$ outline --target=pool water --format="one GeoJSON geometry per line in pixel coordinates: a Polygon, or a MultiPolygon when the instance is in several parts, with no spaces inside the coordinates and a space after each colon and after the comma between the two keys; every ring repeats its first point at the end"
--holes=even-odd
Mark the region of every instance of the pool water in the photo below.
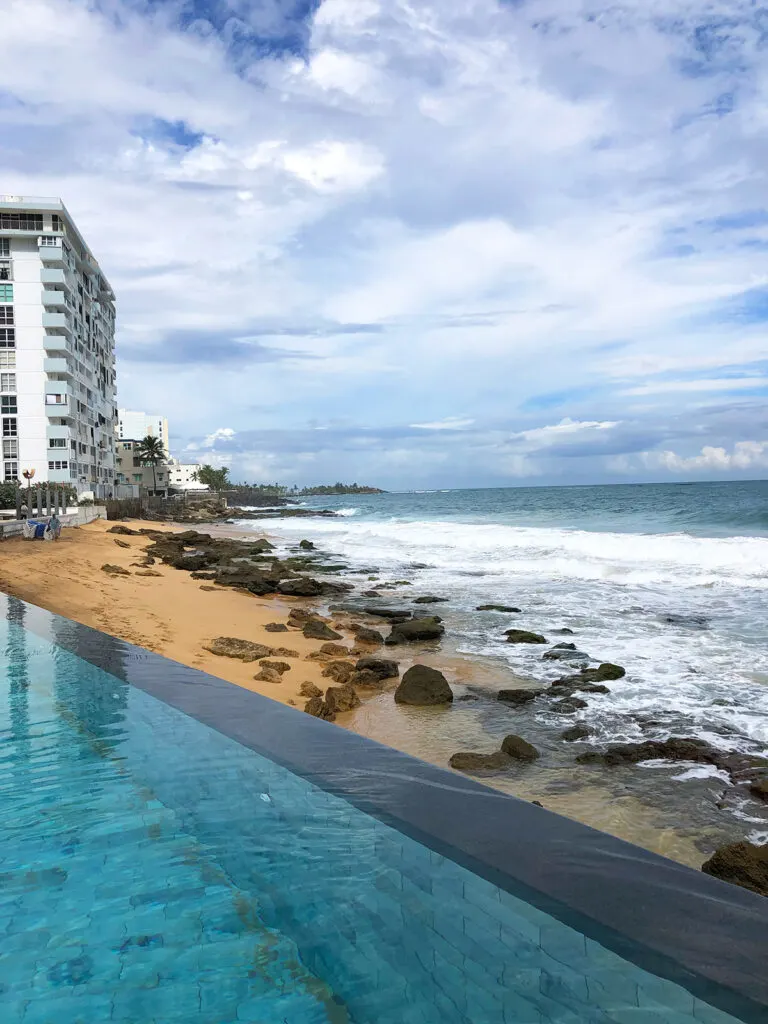
{"type": "Polygon", "coordinates": [[[287,769],[23,626],[24,606],[16,602],[10,620],[0,621],[0,651],[4,676],[0,688],[0,1016],[4,1024],[94,1024],[98,1022],[216,1024],[539,1024],[543,1022],[642,1024],[727,1024],[737,1020],[670,982],[650,974],[528,903],[287,769]]]}

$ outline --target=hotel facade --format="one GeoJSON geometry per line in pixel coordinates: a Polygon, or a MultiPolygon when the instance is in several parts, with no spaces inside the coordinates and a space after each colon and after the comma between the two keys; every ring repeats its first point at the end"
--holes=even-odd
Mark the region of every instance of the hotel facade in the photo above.
{"type": "Polygon", "coordinates": [[[115,358],[115,298],[111,287],[60,199],[0,195],[0,399],[2,427],[2,481],[23,480],[24,471],[34,471],[33,483],[70,484],[81,494],[92,493],[95,498],[110,497],[115,483],[116,389],[115,358]]]}

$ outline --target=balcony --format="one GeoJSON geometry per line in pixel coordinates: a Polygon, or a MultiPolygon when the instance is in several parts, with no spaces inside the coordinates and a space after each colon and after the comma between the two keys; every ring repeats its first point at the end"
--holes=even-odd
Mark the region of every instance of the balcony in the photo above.
{"type": "Polygon", "coordinates": [[[65,285],[65,273],[63,269],[57,268],[49,268],[43,267],[41,274],[41,283],[48,285],[65,285]]]}
{"type": "Polygon", "coordinates": [[[38,245],[38,250],[40,258],[46,263],[62,263],[64,258],[63,249],[62,245],[38,245]]]}
{"type": "MultiPolygon", "coordinates": [[[[54,403],[50,404],[46,403],[45,408],[45,412],[46,416],[52,418],[65,419],[69,420],[73,418],[73,414],[67,403],[54,403]]],[[[63,427],[60,429],[69,429],[63,427]]]]}
{"type": "Polygon", "coordinates": [[[71,333],[72,329],[68,318],[65,313],[55,312],[44,312],[42,315],[42,321],[45,328],[64,330],[71,333]]]}
{"type": "Polygon", "coordinates": [[[44,338],[44,347],[46,351],[57,353],[67,353],[71,354],[71,347],[66,337],[58,335],[46,335],[44,338]]]}
{"type": "Polygon", "coordinates": [[[42,294],[42,302],[45,307],[60,307],[62,308],[66,306],[65,292],[62,290],[44,290],[42,294]]]}
{"type": "Polygon", "coordinates": [[[72,432],[70,426],[56,425],[48,425],[46,429],[46,436],[47,440],[56,439],[62,439],[70,440],[72,436],[72,432]]]}
{"type": "Polygon", "coordinates": [[[73,376],[73,371],[68,360],[64,358],[46,358],[44,361],[44,369],[47,374],[61,374],[69,376],[73,376]]]}

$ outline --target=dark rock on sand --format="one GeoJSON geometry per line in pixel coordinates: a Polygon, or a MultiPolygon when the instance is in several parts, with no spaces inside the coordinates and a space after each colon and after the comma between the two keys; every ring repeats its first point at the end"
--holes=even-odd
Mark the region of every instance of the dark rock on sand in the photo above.
{"type": "Polygon", "coordinates": [[[312,696],[306,703],[303,710],[308,714],[327,721],[335,721],[336,714],[321,696],[312,696]]]}
{"type": "Polygon", "coordinates": [[[315,579],[308,577],[299,577],[297,578],[284,580],[277,584],[277,592],[285,595],[306,597],[311,596],[318,596],[324,593],[325,585],[315,579]]]}
{"type": "Polygon", "coordinates": [[[377,678],[381,680],[398,677],[399,675],[399,665],[395,660],[378,658],[366,656],[359,659],[355,665],[356,672],[370,672],[377,678]]]}
{"type": "Polygon", "coordinates": [[[342,685],[335,687],[330,687],[326,690],[325,701],[327,706],[333,714],[344,712],[348,711],[360,706],[361,700],[351,685],[342,685]]]}
{"type": "Polygon", "coordinates": [[[265,631],[273,633],[289,632],[288,625],[281,623],[269,623],[265,625],[265,631]]]}
{"type": "Polygon", "coordinates": [[[275,653],[273,649],[261,644],[236,638],[226,637],[220,637],[203,646],[204,650],[219,656],[235,658],[247,662],[256,661],[270,656],[275,653]]]}
{"type": "Polygon", "coordinates": [[[449,685],[443,674],[437,670],[424,665],[415,665],[406,671],[394,695],[395,702],[413,705],[438,705],[452,702],[453,694],[449,685]]]}
{"type": "Polygon", "coordinates": [[[505,737],[502,743],[501,748],[502,752],[513,759],[527,761],[532,761],[540,758],[540,752],[533,745],[526,741],[521,737],[514,734],[510,734],[505,737]]]}
{"type": "Polygon", "coordinates": [[[392,631],[384,641],[386,645],[393,645],[404,643],[439,639],[445,631],[438,617],[415,619],[393,624],[392,631]]]}
{"type": "Polygon", "coordinates": [[[511,757],[500,750],[489,754],[473,752],[457,752],[449,758],[449,766],[459,771],[472,772],[488,772],[505,770],[512,766],[513,762],[511,757]]]}
{"type": "Polygon", "coordinates": [[[130,549],[130,545],[126,542],[116,538],[114,541],[115,544],[120,547],[126,549],[130,549]]]}
{"type": "Polygon", "coordinates": [[[373,606],[368,606],[364,608],[365,614],[376,617],[379,617],[398,622],[410,619],[412,615],[411,611],[406,609],[397,609],[381,608],[373,606]]]}
{"type": "Polygon", "coordinates": [[[142,569],[136,571],[135,575],[145,577],[162,577],[161,573],[151,569],[142,569]]]}
{"type": "Polygon", "coordinates": [[[136,536],[140,535],[138,531],[122,525],[115,525],[107,530],[108,533],[129,536],[136,536]]]}
{"type": "Polygon", "coordinates": [[[289,663],[282,661],[278,661],[265,659],[259,662],[262,668],[272,669],[282,675],[291,669],[291,665],[289,663]]]}
{"type": "Polygon", "coordinates": [[[320,647],[319,652],[324,655],[332,657],[347,657],[350,653],[350,649],[344,645],[333,642],[326,642],[320,647]]]}
{"type": "Polygon", "coordinates": [[[322,690],[310,681],[304,681],[299,688],[299,694],[308,698],[317,697],[322,697],[322,690]]]}
{"type": "Polygon", "coordinates": [[[262,668],[259,673],[258,673],[253,677],[255,681],[264,681],[272,683],[282,683],[282,674],[271,668],[262,668]]]}
{"type": "Polygon", "coordinates": [[[579,698],[573,697],[568,697],[558,701],[550,706],[550,710],[559,714],[569,714],[588,707],[587,702],[579,698]]]}
{"type": "Polygon", "coordinates": [[[338,683],[345,684],[349,682],[354,673],[353,665],[350,662],[341,660],[334,660],[328,664],[322,673],[323,677],[331,678],[338,683]]]}
{"type": "Polygon", "coordinates": [[[505,630],[506,642],[514,644],[545,644],[549,641],[543,636],[533,632],[517,629],[505,630]]]}
{"type": "Polygon", "coordinates": [[[427,595],[415,598],[413,604],[424,604],[445,603],[450,599],[431,595],[427,595]]]}
{"type": "Polygon", "coordinates": [[[116,565],[106,563],[101,566],[102,571],[111,575],[120,575],[127,576],[131,575],[130,571],[116,565]]]}
{"type": "Polygon", "coordinates": [[[647,760],[660,759],[689,761],[701,763],[717,763],[720,753],[705,741],[694,738],[672,738],[664,740],[650,740],[638,743],[610,745],[605,751],[590,751],[578,756],[577,762],[587,764],[603,764],[611,766],[636,763],[647,760]]]}
{"type": "Polygon", "coordinates": [[[503,689],[498,692],[498,700],[517,706],[521,706],[533,701],[539,696],[546,692],[544,689],[519,688],[513,689],[503,689]]]}
{"type": "Polygon", "coordinates": [[[521,609],[517,607],[500,604],[484,604],[476,607],[476,611],[493,611],[505,613],[520,613],[521,609]]]}
{"type": "Polygon", "coordinates": [[[304,624],[311,620],[317,620],[317,614],[302,608],[292,608],[289,613],[289,625],[298,628],[303,628],[304,624]]]}
{"type": "Polygon", "coordinates": [[[313,542],[303,539],[299,543],[299,547],[304,550],[314,550],[315,546],[313,542]]]}
{"type": "Polygon", "coordinates": [[[318,619],[311,619],[303,626],[303,634],[306,638],[322,640],[336,640],[343,639],[341,635],[333,630],[323,622],[318,619]]]}
{"type": "Polygon", "coordinates": [[[727,882],[741,886],[763,896],[768,896],[768,846],[758,846],[744,840],[721,847],[702,866],[702,871],[727,882]]]}
{"type": "Polygon", "coordinates": [[[568,742],[573,742],[585,739],[591,735],[591,731],[590,728],[583,724],[577,724],[564,731],[560,738],[568,742]]]}
{"type": "Polygon", "coordinates": [[[357,641],[364,644],[379,645],[383,644],[384,640],[383,636],[379,631],[365,627],[359,626],[356,628],[352,626],[352,630],[355,634],[357,641]]]}

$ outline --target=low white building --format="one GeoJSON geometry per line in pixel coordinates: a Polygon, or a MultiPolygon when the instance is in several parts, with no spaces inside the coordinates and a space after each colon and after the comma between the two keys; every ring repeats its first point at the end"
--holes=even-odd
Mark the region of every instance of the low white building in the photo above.
{"type": "Polygon", "coordinates": [[[169,466],[167,462],[158,463],[154,470],[139,457],[139,448],[140,442],[136,440],[118,440],[116,447],[116,475],[117,495],[121,497],[130,496],[123,491],[130,486],[138,496],[143,493],[167,496],[169,485],[169,466]]]}
{"type": "Polygon", "coordinates": [[[172,489],[179,490],[185,490],[208,491],[208,485],[200,483],[196,478],[197,473],[201,467],[197,463],[189,464],[182,463],[177,459],[170,458],[169,463],[169,482],[172,489]]]}
{"type": "Polygon", "coordinates": [[[123,440],[142,440],[148,436],[156,437],[162,441],[165,450],[169,453],[169,430],[167,418],[160,414],[129,410],[121,407],[118,411],[118,439],[123,440]]]}

